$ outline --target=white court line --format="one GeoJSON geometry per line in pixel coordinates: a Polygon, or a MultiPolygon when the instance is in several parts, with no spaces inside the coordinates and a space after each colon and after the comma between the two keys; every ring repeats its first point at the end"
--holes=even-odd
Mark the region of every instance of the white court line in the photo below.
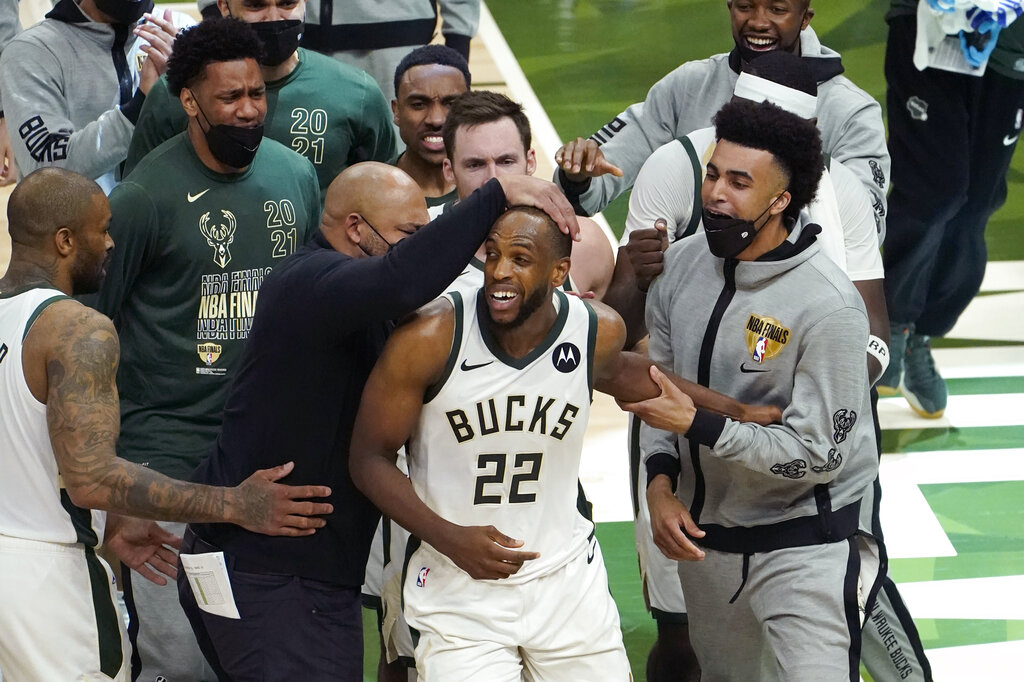
{"type": "MultiPolygon", "coordinates": [[[[530,121],[536,152],[553,161],[555,152],[561,147],[562,142],[558,134],[492,16],[485,2],[481,2],[479,27],[478,34],[485,43],[493,58],[495,63],[514,98],[520,101],[530,121]]],[[[592,217],[601,227],[612,246],[613,254],[617,254],[618,242],[603,215],[599,213],[592,217]]]]}
{"type": "Polygon", "coordinates": [[[895,559],[953,556],[957,554],[944,529],[936,517],[919,486],[926,484],[1024,480],[1024,449],[919,452],[904,454],[884,454],[880,466],[880,478],[883,492],[880,510],[880,517],[889,557],[895,559]]]}
{"type": "Polygon", "coordinates": [[[1024,620],[1024,575],[1001,577],[958,579],[900,583],[899,590],[910,611],[916,619],[1024,620]]]}
{"type": "Polygon", "coordinates": [[[904,429],[948,428],[1015,426],[1022,424],[1022,406],[1024,406],[1024,394],[1018,393],[1007,394],[957,395],[949,396],[946,410],[943,416],[937,419],[925,419],[913,412],[906,400],[902,396],[880,399],[878,403],[879,419],[883,430],[904,429]]]}
{"type": "Polygon", "coordinates": [[[987,265],[981,288],[982,292],[997,291],[1003,291],[1024,290],[1024,261],[990,261],[987,265]]]}
{"type": "Polygon", "coordinates": [[[925,650],[932,667],[935,682],[1021,682],[1024,678],[1024,674],[1021,670],[1021,663],[1024,659],[1024,640],[934,649],[925,650]]]}
{"type": "Polygon", "coordinates": [[[979,339],[1024,342],[1024,292],[1017,292],[976,297],[962,314],[954,327],[946,336],[950,338],[979,339]]]}
{"type": "Polygon", "coordinates": [[[961,378],[978,378],[1024,376],[1024,344],[1013,346],[961,348],[953,349],[934,349],[932,353],[941,375],[946,379],[961,378]]]}

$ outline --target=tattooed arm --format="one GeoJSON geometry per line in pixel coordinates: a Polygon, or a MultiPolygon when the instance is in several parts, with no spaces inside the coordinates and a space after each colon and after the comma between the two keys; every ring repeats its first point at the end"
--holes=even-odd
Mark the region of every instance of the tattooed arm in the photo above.
{"type": "Polygon", "coordinates": [[[49,435],[64,485],[73,503],[81,507],[107,510],[138,517],[187,522],[229,522],[263,534],[296,536],[309,535],[326,522],[314,516],[330,513],[333,506],[305,499],[330,496],[330,489],[322,486],[289,486],[273,483],[291,472],[293,463],[255,473],[235,488],[216,487],[178,481],[115,456],[115,445],[119,432],[119,404],[115,380],[119,355],[119,342],[111,321],[103,315],[74,301],[61,301],[48,307],[33,326],[26,340],[26,359],[36,360],[26,371],[27,380],[33,368],[44,379],[49,435]]]}

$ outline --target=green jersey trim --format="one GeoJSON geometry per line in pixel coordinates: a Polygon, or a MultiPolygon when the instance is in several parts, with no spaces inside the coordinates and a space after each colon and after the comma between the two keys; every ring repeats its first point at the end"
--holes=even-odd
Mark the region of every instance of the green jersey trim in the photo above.
{"type": "Polygon", "coordinates": [[[437,396],[453,372],[462,346],[464,321],[464,303],[460,292],[451,290],[448,294],[454,308],[454,321],[455,325],[452,342],[443,372],[439,380],[427,388],[423,401],[426,405],[437,396]]]}
{"type": "Polygon", "coordinates": [[[702,174],[700,160],[692,143],[687,136],[683,136],[677,139],[683,147],[690,159],[694,177],[694,194],[690,220],[686,227],[681,235],[676,234],[676,239],[678,239],[692,235],[700,222],[702,214],[702,200],[701,196],[702,174]]]}
{"type": "MultiPolygon", "coordinates": [[[[70,300],[69,296],[62,294],[58,294],[40,303],[28,319],[25,326],[21,340],[24,341],[36,320],[42,313],[47,308],[54,303],[63,300],[70,300]]],[[[34,288],[46,288],[44,287],[31,287],[34,288]]]]}

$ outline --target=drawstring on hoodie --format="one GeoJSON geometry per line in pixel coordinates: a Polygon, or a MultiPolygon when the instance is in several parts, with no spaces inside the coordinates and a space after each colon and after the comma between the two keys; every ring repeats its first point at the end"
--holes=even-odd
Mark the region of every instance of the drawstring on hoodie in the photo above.
{"type": "Polygon", "coordinates": [[[749,569],[749,563],[752,553],[743,553],[742,576],[741,582],[736,592],[729,601],[730,604],[734,603],[741,593],[747,581],[749,569]]]}

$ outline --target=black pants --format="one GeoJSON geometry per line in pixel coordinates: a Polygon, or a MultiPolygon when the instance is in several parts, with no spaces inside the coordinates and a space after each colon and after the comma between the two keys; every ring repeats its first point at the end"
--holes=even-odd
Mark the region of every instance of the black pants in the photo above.
{"type": "Polygon", "coordinates": [[[980,288],[987,259],[984,231],[990,216],[1006,201],[1007,189],[1005,178],[1021,128],[1024,99],[1024,80],[1009,79],[989,69],[982,78],[932,69],[918,71],[912,62],[917,20],[912,15],[890,18],[885,63],[892,183],[883,256],[886,300],[891,321],[915,323],[919,333],[935,336],[946,335],[980,288]]]}
{"type": "MultiPolygon", "coordinates": [[[[180,602],[194,630],[201,649],[222,682],[363,682],[362,608],[359,587],[340,586],[292,576],[246,572],[238,569],[238,562],[225,553],[225,557],[234,598],[241,618],[236,620],[209,614],[199,609],[185,573],[179,561],[178,586],[180,602]]],[[[181,552],[186,554],[222,551],[217,547],[204,541],[188,529],[183,538],[181,552]]]]}

